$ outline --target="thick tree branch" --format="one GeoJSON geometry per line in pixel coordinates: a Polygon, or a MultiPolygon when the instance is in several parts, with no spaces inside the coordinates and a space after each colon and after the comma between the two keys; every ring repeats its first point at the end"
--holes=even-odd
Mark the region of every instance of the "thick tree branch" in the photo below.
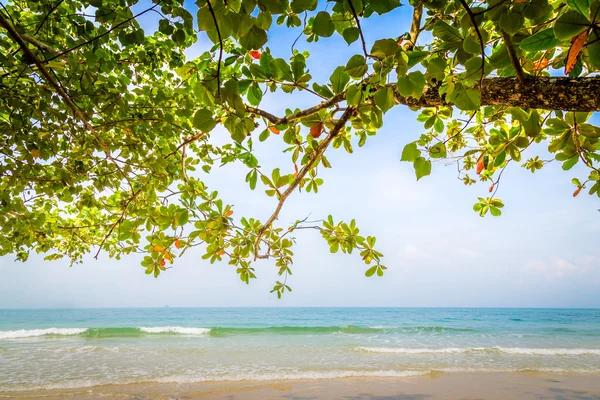
{"type": "MultiPolygon", "coordinates": [[[[531,109],[574,111],[600,111],[600,77],[573,78],[563,77],[529,77],[523,84],[515,77],[496,77],[484,79],[476,88],[481,88],[481,106],[492,105],[519,107],[531,109]]],[[[256,114],[265,118],[274,125],[283,125],[313,114],[342,102],[345,98],[345,92],[336,95],[328,100],[308,109],[280,118],[266,111],[248,106],[246,111],[256,114]]],[[[396,102],[411,107],[421,108],[426,107],[449,106],[454,105],[445,100],[445,96],[439,94],[439,86],[426,86],[420,98],[404,97],[396,92],[396,102]]],[[[389,85],[395,89],[394,83],[389,85]]]]}
{"type": "MultiPolygon", "coordinates": [[[[577,78],[559,77],[529,77],[523,84],[515,77],[485,78],[480,86],[476,84],[476,88],[480,88],[481,106],[487,105],[508,106],[535,109],[573,111],[587,112],[600,110],[600,77],[577,78]]],[[[427,86],[420,99],[408,98],[397,95],[396,101],[400,104],[404,104],[413,107],[430,107],[452,105],[445,100],[444,96],[439,94],[438,86],[427,86]]]]}
{"type": "Polygon", "coordinates": [[[313,167],[313,165],[326,150],[335,138],[344,127],[356,110],[356,108],[352,106],[346,109],[329,134],[310,155],[305,165],[301,168],[296,177],[288,187],[281,195],[277,206],[274,212],[260,229],[257,234],[254,245],[255,260],[258,258],[268,258],[268,254],[264,255],[259,255],[258,248],[261,240],[264,234],[278,217],[281,210],[286,200],[295,190],[300,184],[306,175],[313,167]]]}

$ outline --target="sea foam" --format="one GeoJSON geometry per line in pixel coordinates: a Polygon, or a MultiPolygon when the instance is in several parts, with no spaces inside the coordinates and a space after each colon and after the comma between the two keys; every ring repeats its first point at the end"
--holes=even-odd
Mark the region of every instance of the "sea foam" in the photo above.
{"type": "Polygon", "coordinates": [[[576,348],[528,348],[506,347],[493,347],[451,348],[406,348],[384,347],[361,347],[355,347],[355,351],[361,351],[375,353],[388,353],[411,354],[448,354],[471,353],[502,353],[514,355],[541,355],[546,356],[567,355],[600,355],[600,349],[576,348]]]}
{"type": "Polygon", "coordinates": [[[180,327],[176,326],[165,326],[163,327],[143,327],[139,328],[141,332],[152,333],[174,333],[178,334],[199,335],[210,333],[211,329],[209,328],[180,327]]]}
{"type": "Polygon", "coordinates": [[[58,335],[62,336],[73,335],[78,335],[86,331],[86,328],[47,328],[45,329],[35,329],[27,330],[23,329],[19,330],[0,331],[0,339],[11,339],[20,338],[35,337],[49,335],[58,335]]]}

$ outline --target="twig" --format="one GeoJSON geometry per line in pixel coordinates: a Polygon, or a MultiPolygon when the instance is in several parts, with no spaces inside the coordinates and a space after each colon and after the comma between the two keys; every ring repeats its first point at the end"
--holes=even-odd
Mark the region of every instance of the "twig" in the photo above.
{"type": "Polygon", "coordinates": [[[254,250],[255,260],[258,258],[265,258],[269,255],[263,256],[259,255],[258,250],[261,238],[264,234],[278,217],[281,210],[284,204],[287,199],[301,183],[305,175],[312,169],[313,165],[316,161],[325,151],[345,125],[357,109],[353,106],[349,106],[342,115],[328,135],[308,158],[307,162],[304,166],[298,173],[296,177],[285,191],[281,195],[277,206],[274,212],[259,230],[256,237],[254,245],[254,250]]]}
{"type": "Polygon", "coordinates": [[[99,248],[94,258],[97,259],[101,251],[104,244],[108,238],[112,233],[116,227],[117,226],[121,223],[125,216],[127,211],[128,206],[130,205],[132,201],[134,201],[139,194],[142,190],[142,187],[135,192],[125,205],[122,213],[118,220],[112,225],[109,231],[105,236],[100,244],[99,248]]]}
{"type": "Polygon", "coordinates": [[[37,28],[34,34],[34,36],[37,35],[40,30],[52,12],[53,12],[65,1],[63,0],[59,0],[56,4],[56,5],[52,7],[44,17],[37,28]]]}
{"type": "Polygon", "coordinates": [[[361,40],[364,54],[365,58],[366,59],[370,57],[369,53],[367,52],[366,43],[364,37],[363,32],[361,28],[360,22],[353,4],[352,0],[348,0],[348,3],[353,14],[353,17],[357,25],[357,26],[361,40]]]}
{"type": "Polygon", "coordinates": [[[472,11],[468,5],[465,0],[460,0],[463,7],[469,16],[477,35],[480,43],[482,62],[481,71],[480,84],[480,88],[485,75],[485,44],[478,26],[475,20],[475,16],[474,16],[472,11]]]}
{"type": "Polygon", "coordinates": [[[219,41],[220,47],[219,57],[218,61],[217,70],[217,90],[219,99],[222,103],[221,91],[220,76],[220,72],[223,54],[223,44],[221,35],[219,27],[217,21],[216,16],[212,7],[210,0],[207,0],[207,4],[215,25],[219,41]]]}

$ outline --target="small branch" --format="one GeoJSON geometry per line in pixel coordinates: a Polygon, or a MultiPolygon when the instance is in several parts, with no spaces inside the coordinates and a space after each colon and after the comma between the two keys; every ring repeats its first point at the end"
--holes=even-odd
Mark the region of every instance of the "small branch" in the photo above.
{"type": "Polygon", "coordinates": [[[367,51],[366,44],[363,33],[358,16],[354,7],[352,0],[348,0],[348,3],[353,14],[353,17],[357,25],[359,32],[362,44],[365,59],[368,59],[370,56],[368,52],[367,51]]]}
{"type": "Polygon", "coordinates": [[[246,109],[248,112],[257,114],[265,118],[275,125],[283,125],[295,120],[318,113],[322,109],[328,108],[344,100],[345,96],[344,92],[336,94],[336,95],[328,100],[321,103],[315,106],[293,114],[280,118],[279,118],[272,114],[257,108],[247,106],[246,109]]]}
{"type": "Polygon", "coordinates": [[[223,54],[223,43],[219,27],[217,21],[216,16],[212,7],[210,0],[207,0],[207,4],[215,25],[219,41],[220,47],[219,57],[218,61],[217,70],[217,84],[218,88],[217,88],[219,100],[222,102],[221,92],[220,73],[221,66],[223,54]]]}
{"type": "Polygon", "coordinates": [[[307,162],[304,166],[298,173],[296,177],[285,191],[281,195],[277,206],[274,212],[259,230],[254,245],[255,260],[258,258],[267,258],[264,256],[260,256],[258,252],[258,248],[262,237],[267,230],[272,226],[273,222],[277,219],[282,208],[286,200],[300,184],[305,176],[312,168],[317,159],[321,156],[339,133],[344,127],[356,110],[356,108],[352,106],[346,109],[329,134],[309,156],[307,162]]]}
{"type": "Polygon", "coordinates": [[[472,24],[475,30],[478,37],[480,43],[482,62],[481,70],[480,85],[483,80],[485,76],[485,44],[478,26],[475,20],[475,17],[472,11],[468,5],[465,0],[460,0],[463,7],[469,16],[472,24]]]}
{"type": "Polygon", "coordinates": [[[65,1],[63,0],[59,0],[48,12],[44,17],[37,28],[34,34],[34,36],[37,35],[40,30],[43,26],[46,21],[52,12],[53,12],[65,1]]]}
{"type": "Polygon", "coordinates": [[[525,81],[525,75],[515,50],[512,44],[510,37],[506,32],[502,31],[502,36],[508,51],[509,57],[515,69],[519,82],[524,83],[525,81]]]}
{"type": "Polygon", "coordinates": [[[414,7],[413,14],[410,31],[409,33],[410,37],[410,42],[403,44],[403,50],[406,51],[412,50],[416,44],[419,35],[421,30],[420,27],[422,18],[423,8],[422,4],[419,1],[419,5],[414,7]]]}
{"type": "Polygon", "coordinates": [[[97,259],[101,251],[103,246],[114,230],[123,220],[124,219],[127,212],[127,209],[131,202],[135,200],[137,196],[141,193],[142,189],[143,188],[141,188],[137,190],[127,202],[124,207],[122,212],[119,218],[111,227],[109,231],[104,237],[94,258],[97,259]]]}

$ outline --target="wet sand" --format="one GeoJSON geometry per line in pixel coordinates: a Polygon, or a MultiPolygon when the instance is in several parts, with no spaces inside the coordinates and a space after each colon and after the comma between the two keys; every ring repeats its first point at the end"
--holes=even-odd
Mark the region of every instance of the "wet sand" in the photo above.
{"type": "Polygon", "coordinates": [[[0,392],[0,399],[43,400],[74,399],[80,400],[95,399],[111,400],[116,399],[152,399],[163,400],[190,399],[215,400],[266,399],[311,400],[323,399],[368,400],[493,399],[557,399],[600,400],[600,375],[539,373],[517,372],[519,373],[433,373],[423,376],[400,378],[347,378],[327,380],[305,380],[183,383],[153,383],[122,385],[107,385],[76,389],[64,389],[12,392],[0,392]]]}

